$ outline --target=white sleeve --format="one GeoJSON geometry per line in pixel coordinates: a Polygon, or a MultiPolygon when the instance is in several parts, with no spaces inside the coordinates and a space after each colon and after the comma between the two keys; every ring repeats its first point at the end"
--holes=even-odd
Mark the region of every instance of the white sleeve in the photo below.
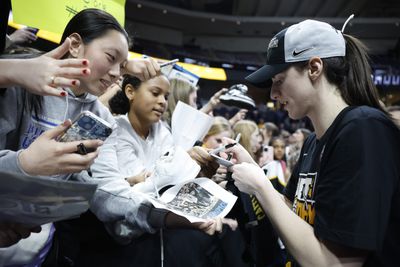
{"type": "Polygon", "coordinates": [[[102,222],[110,222],[125,221],[133,227],[138,227],[147,232],[153,232],[155,231],[148,222],[146,214],[140,214],[142,204],[147,206],[148,204],[144,197],[139,193],[133,191],[129,183],[125,181],[123,175],[119,172],[116,148],[118,134],[116,129],[104,143],[100,148],[99,155],[91,167],[93,178],[83,172],[79,175],[79,179],[91,183],[96,183],[98,187],[91,201],[90,209],[102,222]]]}

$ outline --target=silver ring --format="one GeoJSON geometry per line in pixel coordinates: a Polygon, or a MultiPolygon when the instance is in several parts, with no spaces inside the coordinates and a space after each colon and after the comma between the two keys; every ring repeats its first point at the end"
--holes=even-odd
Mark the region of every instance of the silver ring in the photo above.
{"type": "Polygon", "coordinates": [[[51,85],[53,85],[55,82],[55,77],[53,76],[50,77],[51,81],[51,85]]]}

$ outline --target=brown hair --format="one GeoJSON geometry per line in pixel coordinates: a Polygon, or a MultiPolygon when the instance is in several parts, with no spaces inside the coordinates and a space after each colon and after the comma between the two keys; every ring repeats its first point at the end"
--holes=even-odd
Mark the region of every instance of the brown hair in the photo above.
{"type": "Polygon", "coordinates": [[[239,132],[241,134],[241,138],[239,142],[247,151],[252,157],[254,160],[256,155],[255,154],[252,150],[251,141],[251,136],[258,128],[257,124],[253,121],[249,120],[240,120],[233,126],[233,130],[236,136],[239,132]]]}
{"type": "Polygon", "coordinates": [[[197,88],[185,80],[173,78],[171,79],[170,80],[170,93],[168,99],[168,106],[166,111],[165,112],[163,117],[166,122],[170,125],[173,112],[179,100],[187,104],[189,104],[189,95],[196,90],[197,90],[197,88]]]}
{"type": "Polygon", "coordinates": [[[215,116],[217,117],[214,117],[213,123],[211,127],[208,132],[204,138],[204,140],[205,142],[207,138],[211,136],[216,135],[223,132],[228,131],[230,132],[230,138],[234,137],[233,136],[233,132],[231,126],[229,122],[226,118],[219,116],[215,116]]]}
{"type": "MultiPolygon", "coordinates": [[[[337,86],[344,101],[351,106],[360,106],[364,105],[376,108],[388,115],[386,111],[379,102],[379,95],[377,89],[373,83],[371,67],[369,62],[370,60],[367,47],[358,39],[349,35],[343,34],[346,44],[346,57],[335,57],[322,59],[324,66],[324,71],[329,82],[333,83],[337,86]]],[[[306,67],[308,62],[298,62],[295,67],[302,69],[306,67]]]]}

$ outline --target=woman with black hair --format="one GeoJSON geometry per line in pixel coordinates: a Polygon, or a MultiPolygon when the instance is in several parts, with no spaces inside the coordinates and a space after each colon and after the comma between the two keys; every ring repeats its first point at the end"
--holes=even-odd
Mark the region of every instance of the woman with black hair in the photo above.
{"type": "MultiPolygon", "coordinates": [[[[42,77],[47,82],[62,87],[62,91],[54,96],[47,95],[40,97],[29,94],[24,90],[11,88],[6,90],[1,98],[0,113],[2,120],[1,138],[0,165],[2,170],[32,175],[42,175],[51,176],[61,179],[69,179],[73,174],[87,169],[98,155],[96,149],[104,143],[99,140],[90,140],[62,143],[56,141],[57,136],[61,134],[72,124],[68,119],[74,119],[83,111],[91,111],[113,125],[115,121],[109,112],[96,98],[102,93],[124,73],[130,73],[144,79],[157,75],[159,68],[158,64],[152,59],[127,60],[128,55],[129,39],[127,33],[112,15],[97,9],[85,9],[74,16],[67,25],[62,36],[62,42],[68,39],[68,51],[63,57],[68,63],[73,59],[77,59],[85,66],[80,77],[75,80],[69,80],[71,86],[67,86],[63,72],[53,72],[50,77],[42,77]],[[77,147],[81,143],[94,151],[84,155],[76,153],[77,147]]],[[[40,265],[43,261],[51,246],[54,227],[50,223],[42,228],[41,233],[35,234],[11,247],[0,251],[2,264],[7,265],[29,264],[40,265]],[[29,251],[20,248],[25,244],[29,251]],[[35,243],[29,243],[36,238],[35,243]]]]}

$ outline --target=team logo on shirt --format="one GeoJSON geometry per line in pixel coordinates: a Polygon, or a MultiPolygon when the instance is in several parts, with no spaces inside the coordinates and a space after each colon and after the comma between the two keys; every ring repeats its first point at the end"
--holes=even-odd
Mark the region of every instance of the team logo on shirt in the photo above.
{"type": "Polygon", "coordinates": [[[24,149],[28,148],[31,143],[39,136],[45,131],[52,128],[56,126],[60,123],[59,121],[55,121],[49,118],[47,118],[43,116],[38,117],[36,116],[32,116],[28,127],[26,131],[22,137],[21,144],[21,148],[25,148],[24,149]]]}
{"type": "Polygon", "coordinates": [[[299,181],[297,187],[293,204],[293,211],[300,217],[311,225],[315,224],[314,223],[315,213],[315,207],[314,192],[317,173],[300,173],[299,181]]]}

